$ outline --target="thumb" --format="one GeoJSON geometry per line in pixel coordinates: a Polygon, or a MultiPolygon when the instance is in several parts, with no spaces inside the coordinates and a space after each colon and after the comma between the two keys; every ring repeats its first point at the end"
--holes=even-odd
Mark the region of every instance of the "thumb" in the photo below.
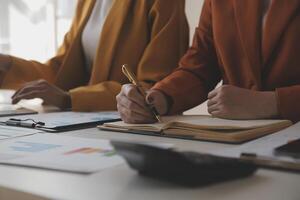
{"type": "Polygon", "coordinates": [[[149,91],[147,94],[146,99],[146,103],[151,105],[155,104],[156,97],[155,92],[149,91]]]}
{"type": "Polygon", "coordinates": [[[162,115],[166,114],[167,110],[168,110],[168,106],[167,101],[163,93],[160,92],[156,90],[150,90],[147,94],[146,98],[146,102],[151,105],[155,107],[158,112],[162,115]]]}

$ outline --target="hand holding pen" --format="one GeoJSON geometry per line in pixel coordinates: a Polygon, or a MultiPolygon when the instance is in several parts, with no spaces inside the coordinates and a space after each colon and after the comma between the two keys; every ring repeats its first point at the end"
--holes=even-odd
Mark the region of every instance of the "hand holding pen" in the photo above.
{"type": "Polygon", "coordinates": [[[118,110],[120,114],[123,121],[127,123],[151,123],[155,122],[154,119],[158,122],[160,118],[159,114],[166,114],[167,106],[167,102],[164,95],[160,91],[154,90],[150,90],[146,93],[142,86],[137,80],[135,76],[128,68],[129,67],[124,66],[122,71],[128,78],[132,84],[127,84],[123,85],[122,89],[119,95],[117,96],[118,110]],[[155,110],[153,109],[155,104],[155,110]]]}
{"type": "MultiPolygon", "coordinates": [[[[123,65],[122,67],[122,71],[124,75],[128,78],[131,83],[136,86],[141,95],[144,97],[145,101],[146,101],[146,95],[147,95],[145,91],[138,81],[134,74],[132,73],[126,65],[123,65]]],[[[146,103],[146,104],[157,120],[158,122],[162,122],[158,112],[154,106],[149,104],[146,103]]]]}

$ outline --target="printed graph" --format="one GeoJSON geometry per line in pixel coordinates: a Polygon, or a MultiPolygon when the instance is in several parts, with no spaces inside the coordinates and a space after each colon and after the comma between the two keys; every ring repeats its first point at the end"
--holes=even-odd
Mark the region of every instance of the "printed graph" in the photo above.
{"type": "Polygon", "coordinates": [[[66,155],[83,154],[102,154],[102,155],[107,157],[112,156],[116,154],[115,150],[107,150],[99,148],[83,147],[85,148],[81,148],[69,151],[63,154],[66,155]]]}
{"type": "Polygon", "coordinates": [[[55,148],[61,147],[61,145],[50,144],[40,143],[26,142],[20,141],[16,141],[14,145],[9,148],[13,149],[15,151],[24,152],[28,152],[35,153],[48,150],[55,148]]]}

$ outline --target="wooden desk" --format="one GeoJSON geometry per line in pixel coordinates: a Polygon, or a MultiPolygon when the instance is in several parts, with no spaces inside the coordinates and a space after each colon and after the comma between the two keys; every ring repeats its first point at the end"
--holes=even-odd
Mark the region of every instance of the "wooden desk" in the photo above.
{"type": "MultiPolygon", "coordinates": [[[[201,188],[186,188],[162,182],[139,176],[125,165],[120,166],[91,175],[83,175],[36,169],[31,168],[15,167],[0,165],[0,193],[5,188],[12,190],[29,193],[29,194],[47,198],[64,199],[93,199],[116,200],[148,200],[161,199],[163,200],[206,199],[239,200],[237,199],[249,200],[257,199],[272,200],[280,200],[284,199],[295,200],[300,200],[300,174],[295,174],[291,173],[266,170],[260,170],[253,176],[248,178],[201,188]]],[[[183,140],[137,135],[100,131],[95,128],[91,129],[69,132],[62,134],[65,135],[88,138],[103,139],[112,139],[136,141],[146,141],[172,143],[179,149],[207,152],[231,148],[231,145],[183,140]]],[[[12,194],[16,195],[16,191],[12,194]]]]}

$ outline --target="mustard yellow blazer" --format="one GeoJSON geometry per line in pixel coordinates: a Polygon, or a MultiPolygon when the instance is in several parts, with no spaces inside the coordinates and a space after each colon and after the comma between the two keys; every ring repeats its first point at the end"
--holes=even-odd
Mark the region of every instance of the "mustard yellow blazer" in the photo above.
{"type": "Polygon", "coordinates": [[[116,0],[108,16],[103,28],[91,75],[88,73],[85,66],[85,58],[81,41],[82,33],[95,4],[95,0],[79,0],[75,16],[70,30],[66,35],[63,44],[58,50],[57,55],[44,64],[34,61],[30,61],[15,57],[12,57],[12,63],[8,71],[5,73],[1,88],[12,89],[17,89],[27,82],[39,79],[44,79],[69,92],[72,100],[72,110],[79,111],[116,110],[116,104],[115,96],[119,93],[122,84],[129,82],[121,73],[121,65],[127,63],[136,74],[138,78],[146,87],[150,87],[156,82],[160,80],[170,73],[176,67],[179,60],[188,48],[188,35],[189,29],[184,10],[185,0],[116,0]]]}

